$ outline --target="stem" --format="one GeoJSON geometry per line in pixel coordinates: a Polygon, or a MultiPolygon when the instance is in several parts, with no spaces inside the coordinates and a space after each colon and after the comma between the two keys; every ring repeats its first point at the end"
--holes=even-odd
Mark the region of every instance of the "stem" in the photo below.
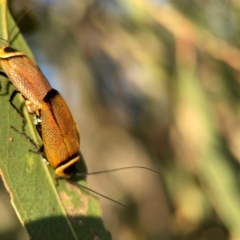
{"type": "Polygon", "coordinates": [[[7,0],[0,0],[0,5],[2,5],[1,10],[2,8],[2,21],[1,19],[2,25],[2,29],[3,39],[8,40],[8,36],[7,21],[7,0]]]}

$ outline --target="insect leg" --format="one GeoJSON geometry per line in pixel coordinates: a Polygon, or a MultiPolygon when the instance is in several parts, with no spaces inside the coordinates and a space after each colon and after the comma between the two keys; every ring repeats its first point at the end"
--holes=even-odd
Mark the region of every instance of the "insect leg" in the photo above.
{"type": "Polygon", "coordinates": [[[25,120],[24,116],[22,114],[17,107],[13,104],[13,100],[16,95],[16,94],[20,94],[19,91],[15,90],[14,90],[11,95],[9,99],[9,101],[11,105],[19,115],[22,119],[22,132],[24,132],[25,120]]]}
{"type": "MultiPolygon", "coordinates": [[[[4,88],[2,82],[0,80],[0,95],[7,95],[8,91],[9,85],[10,84],[8,80],[7,80],[5,85],[4,88]],[[2,90],[4,89],[5,91],[2,90]]],[[[0,76],[2,76],[6,78],[7,78],[7,75],[3,72],[0,70],[0,76]]]]}
{"type": "Polygon", "coordinates": [[[43,146],[40,148],[36,145],[32,138],[29,137],[26,132],[22,131],[21,131],[17,129],[13,126],[10,126],[10,128],[11,128],[15,131],[22,135],[29,141],[36,151],[29,150],[32,152],[40,154],[44,161],[45,162],[48,164],[49,164],[43,151],[43,146]]]}
{"type": "Polygon", "coordinates": [[[1,70],[0,71],[0,75],[7,78],[7,75],[5,74],[6,73],[1,70]]]}
{"type": "Polygon", "coordinates": [[[37,131],[39,134],[39,135],[41,138],[42,140],[42,127],[41,122],[42,124],[41,117],[35,114],[34,115],[34,124],[36,127],[37,131]]]}

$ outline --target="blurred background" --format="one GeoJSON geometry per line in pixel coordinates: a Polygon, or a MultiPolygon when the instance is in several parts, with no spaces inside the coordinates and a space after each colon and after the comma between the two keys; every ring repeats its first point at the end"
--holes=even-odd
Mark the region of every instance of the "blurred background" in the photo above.
{"type": "MultiPolygon", "coordinates": [[[[112,234],[113,240],[211,240],[240,239],[240,64],[240,3],[236,0],[221,1],[213,0],[206,1],[182,0],[67,0],[19,0],[9,2],[14,18],[18,19],[27,11],[35,7],[46,7],[50,10],[37,9],[28,13],[19,25],[34,54],[36,61],[54,88],[59,90],[66,100],[79,126],[81,135],[81,147],[89,172],[128,166],[144,166],[159,171],[160,175],[145,170],[135,169],[88,177],[89,187],[99,192],[130,206],[132,209],[126,209],[100,197],[105,226],[112,234]]],[[[9,202],[8,195],[2,185],[0,189],[0,240],[28,239],[9,202]],[[1,214],[9,208],[9,213],[1,214]],[[1,216],[5,216],[3,225],[1,216]]]]}

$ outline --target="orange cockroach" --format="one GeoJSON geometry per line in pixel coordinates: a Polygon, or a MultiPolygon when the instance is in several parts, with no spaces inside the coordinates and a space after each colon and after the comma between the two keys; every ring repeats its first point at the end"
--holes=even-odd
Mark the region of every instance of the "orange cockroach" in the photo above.
{"type": "MultiPolygon", "coordinates": [[[[4,40],[8,43],[0,48],[0,66],[9,79],[26,100],[27,111],[30,113],[34,113],[41,122],[40,131],[48,163],[55,169],[55,173],[57,177],[62,177],[69,178],[74,174],[75,165],[80,159],[79,155],[80,139],[77,126],[69,109],[63,98],[56,90],[52,89],[51,85],[35,63],[24,53],[9,46],[9,40],[4,40]]],[[[11,105],[20,113],[16,107],[11,102],[16,92],[14,91],[10,98],[11,105]]]]}
{"type": "MultiPolygon", "coordinates": [[[[3,70],[9,79],[26,100],[27,109],[29,113],[35,113],[37,128],[42,139],[47,161],[55,170],[56,177],[63,177],[68,179],[72,177],[75,172],[77,162],[80,160],[79,148],[80,146],[80,138],[78,128],[72,115],[66,103],[58,91],[52,88],[48,81],[34,62],[25,54],[9,46],[8,40],[7,44],[0,48],[0,65],[3,70]]],[[[157,172],[148,168],[139,166],[132,167],[123,167],[125,168],[96,172],[87,175],[132,168],[141,168],[157,172]]],[[[32,144],[37,148],[33,141],[23,132],[16,130],[19,132],[25,135],[32,144]]],[[[86,188],[94,193],[96,191],[86,188]]],[[[103,196],[115,202],[117,202],[105,196],[103,196]]],[[[118,202],[117,203],[124,206],[124,205],[118,202]]],[[[78,174],[81,175],[86,175],[88,174],[78,174]]],[[[10,98],[12,101],[12,96],[10,98]]]]}
{"type": "Polygon", "coordinates": [[[12,48],[8,44],[0,49],[0,65],[9,79],[23,96],[26,98],[27,109],[29,113],[34,113],[41,118],[41,130],[44,147],[48,162],[55,169],[56,176],[70,178],[74,172],[74,166],[79,159],[79,152],[80,140],[77,126],[67,105],[61,95],[56,90],[52,89],[48,81],[33,61],[23,53],[12,48]],[[69,168],[72,169],[70,172],[69,168]]]}

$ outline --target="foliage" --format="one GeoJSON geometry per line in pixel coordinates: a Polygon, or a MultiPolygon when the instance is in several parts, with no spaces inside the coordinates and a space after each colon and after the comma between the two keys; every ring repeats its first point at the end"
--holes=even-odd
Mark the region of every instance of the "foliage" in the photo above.
{"type": "Polygon", "coordinates": [[[61,92],[71,107],[80,127],[81,137],[81,149],[87,161],[87,166],[91,171],[136,165],[142,165],[159,170],[161,177],[138,170],[116,174],[108,174],[104,177],[96,176],[95,180],[89,179],[95,189],[126,204],[132,206],[130,210],[118,209],[111,203],[103,202],[106,224],[111,231],[114,239],[148,240],[163,239],[240,239],[240,203],[239,171],[240,153],[239,74],[240,70],[239,29],[239,1],[181,1],[113,0],[103,1],[84,1],[63,1],[53,2],[47,6],[55,11],[38,11],[29,13],[29,19],[36,24],[29,30],[29,20],[22,23],[22,28],[33,32],[37,29],[33,35],[26,34],[37,61],[50,80],[53,86],[61,92]]]}

